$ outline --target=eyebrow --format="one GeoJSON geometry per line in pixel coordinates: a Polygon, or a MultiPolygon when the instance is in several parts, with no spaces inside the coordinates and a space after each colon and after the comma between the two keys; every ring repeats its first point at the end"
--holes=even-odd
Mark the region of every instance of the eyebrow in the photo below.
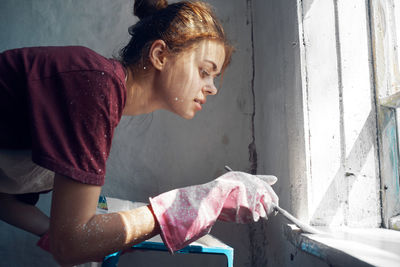
{"type": "MultiPolygon", "coordinates": [[[[216,73],[217,69],[217,65],[212,61],[207,59],[205,59],[205,61],[211,64],[212,64],[213,68],[213,72],[214,70],[216,73]]],[[[221,74],[221,73],[220,72],[215,75],[218,76],[221,74]]]]}

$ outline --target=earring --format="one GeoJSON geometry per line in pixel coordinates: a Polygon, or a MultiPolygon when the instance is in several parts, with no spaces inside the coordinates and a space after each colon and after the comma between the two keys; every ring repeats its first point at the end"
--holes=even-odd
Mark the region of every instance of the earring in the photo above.
{"type": "Polygon", "coordinates": [[[145,71],[147,69],[145,65],[143,68],[145,71]]]}

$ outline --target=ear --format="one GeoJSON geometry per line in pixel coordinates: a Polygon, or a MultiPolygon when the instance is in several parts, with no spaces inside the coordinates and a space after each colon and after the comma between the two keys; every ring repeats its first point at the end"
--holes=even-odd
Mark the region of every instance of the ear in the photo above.
{"type": "Polygon", "coordinates": [[[149,57],[150,61],[155,69],[160,70],[162,70],[165,65],[166,57],[167,47],[166,43],[162,40],[155,40],[151,46],[149,53],[149,57]]]}

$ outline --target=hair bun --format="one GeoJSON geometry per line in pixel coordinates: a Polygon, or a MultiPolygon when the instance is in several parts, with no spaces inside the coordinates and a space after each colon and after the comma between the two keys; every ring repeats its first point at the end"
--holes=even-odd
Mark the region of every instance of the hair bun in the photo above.
{"type": "Polygon", "coordinates": [[[169,5],[168,4],[167,0],[135,0],[133,14],[138,17],[140,18],[138,19],[142,19],[153,14],[159,10],[167,7],[169,5]]]}

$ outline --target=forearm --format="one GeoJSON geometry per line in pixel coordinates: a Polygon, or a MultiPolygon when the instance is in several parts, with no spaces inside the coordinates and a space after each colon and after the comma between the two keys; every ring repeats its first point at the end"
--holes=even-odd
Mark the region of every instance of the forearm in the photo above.
{"type": "Polygon", "coordinates": [[[49,220],[48,216],[44,214],[41,210],[34,206],[20,201],[12,195],[1,194],[0,201],[0,219],[12,225],[36,235],[39,236],[43,235],[49,228],[49,220]]]}
{"type": "Polygon", "coordinates": [[[150,207],[145,206],[133,210],[107,214],[95,215],[85,224],[77,225],[76,229],[64,232],[64,238],[52,240],[52,228],[50,231],[50,238],[53,250],[53,254],[60,263],[76,264],[91,261],[97,261],[101,259],[105,256],[111,253],[129,248],[133,245],[141,242],[154,236],[160,232],[158,224],[154,217],[150,207]],[[57,240],[63,240],[64,244],[58,242],[57,240]]]}

